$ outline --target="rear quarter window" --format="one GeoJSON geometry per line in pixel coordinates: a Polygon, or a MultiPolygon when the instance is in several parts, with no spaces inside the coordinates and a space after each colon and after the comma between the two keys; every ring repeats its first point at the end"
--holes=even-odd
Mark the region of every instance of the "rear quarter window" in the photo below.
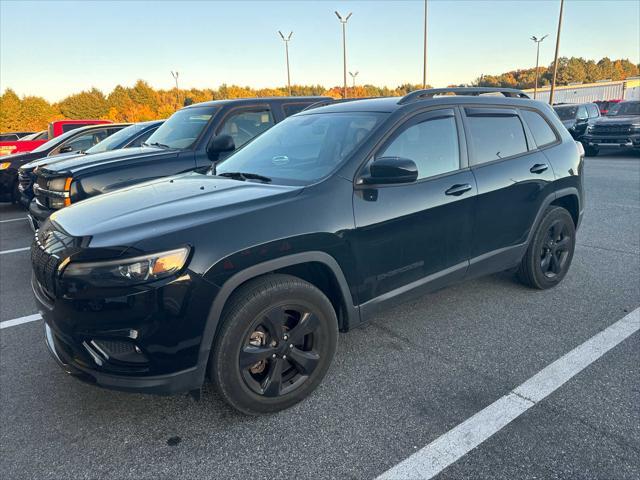
{"type": "Polygon", "coordinates": [[[473,148],[472,165],[476,165],[513,156],[527,152],[528,148],[523,125],[519,117],[514,114],[482,115],[484,114],[467,115],[467,122],[473,148]]]}
{"type": "Polygon", "coordinates": [[[543,116],[534,111],[528,110],[521,110],[520,112],[524,120],[527,124],[533,136],[537,146],[540,147],[556,142],[557,138],[555,133],[543,116]]]}

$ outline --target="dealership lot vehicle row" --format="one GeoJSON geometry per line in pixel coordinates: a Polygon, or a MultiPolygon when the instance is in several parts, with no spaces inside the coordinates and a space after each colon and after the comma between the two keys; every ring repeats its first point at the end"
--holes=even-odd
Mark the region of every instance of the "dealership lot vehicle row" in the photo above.
{"type": "MultiPolygon", "coordinates": [[[[30,319],[36,312],[29,288],[29,253],[17,252],[0,256],[1,295],[0,394],[2,469],[12,478],[43,478],[112,476],[122,478],[159,476],[181,478],[216,474],[222,478],[245,478],[249,471],[262,479],[285,475],[303,478],[373,478],[417,457],[425,462],[423,447],[454,439],[453,433],[531,378],[585,342],[589,343],[640,305],[638,205],[640,174],[638,157],[614,156],[587,160],[586,171],[588,207],[578,239],[573,269],[561,287],[534,295],[514,283],[509,273],[464,283],[401,306],[340,338],[336,364],[318,393],[289,411],[259,419],[244,419],[226,407],[208,384],[200,403],[184,397],[154,397],[106,391],[80,384],[59,371],[43,345],[42,321],[4,327],[6,321],[30,319]],[[63,435],[68,446],[62,453],[51,435],[63,435]],[[116,465],[108,465],[113,455],[122,460],[116,465]]],[[[472,450],[465,444],[457,450],[459,459],[440,472],[438,478],[482,477],[509,478],[585,475],[592,477],[636,478],[640,473],[637,454],[640,449],[636,412],[638,375],[637,354],[639,333],[633,334],[601,356],[573,378],[472,450]]],[[[23,248],[33,238],[27,223],[11,222],[0,225],[0,250],[23,248]]],[[[3,207],[0,219],[15,218],[21,211],[3,207]]],[[[433,457],[443,467],[452,461],[447,455],[433,457]]]]}

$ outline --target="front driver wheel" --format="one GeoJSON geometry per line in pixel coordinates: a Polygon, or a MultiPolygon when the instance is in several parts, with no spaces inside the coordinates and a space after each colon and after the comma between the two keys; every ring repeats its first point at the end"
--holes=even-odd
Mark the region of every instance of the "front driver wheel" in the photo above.
{"type": "Polygon", "coordinates": [[[541,221],[521,262],[518,272],[518,276],[523,283],[533,288],[544,289],[553,287],[559,283],[567,273],[571,263],[575,248],[576,234],[573,219],[567,210],[561,207],[551,206],[545,212],[541,221]]]}
{"type": "Polygon", "coordinates": [[[291,407],[309,395],[323,379],[330,365],[336,349],[338,331],[336,314],[330,301],[318,288],[296,277],[278,274],[273,274],[250,281],[233,294],[223,316],[221,329],[214,343],[209,364],[209,375],[226,401],[239,411],[252,415],[271,413],[291,407]]]}

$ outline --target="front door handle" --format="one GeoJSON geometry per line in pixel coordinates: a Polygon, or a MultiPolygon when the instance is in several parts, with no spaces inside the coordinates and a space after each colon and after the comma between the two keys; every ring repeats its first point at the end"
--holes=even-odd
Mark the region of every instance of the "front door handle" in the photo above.
{"type": "Polygon", "coordinates": [[[548,169],[548,165],[546,164],[535,164],[530,168],[530,172],[533,173],[538,174],[542,173],[548,169]]]}
{"type": "Polygon", "coordinates": [[[445,191],[445,194],[448,195],[459,196],[472,189],[472,186],[469,184],[456,184],[451,187],[445,191]]]}

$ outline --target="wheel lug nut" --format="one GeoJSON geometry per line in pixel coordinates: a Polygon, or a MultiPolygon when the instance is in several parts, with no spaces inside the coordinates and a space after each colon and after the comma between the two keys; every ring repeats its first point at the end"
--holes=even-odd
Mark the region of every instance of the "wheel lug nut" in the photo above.
{"type": "Polygon", "coordinates": [[[287,358],[286,355],[282,355],[284,356],[281,358],[286,359],[287,358]]]}
{"type": "Polygon", "coordinates": [[[292,348],[295,346],[292,344],[290,344],[289,347],[292,348]]]}
{"type": "Polygon", "coordinates": [[[273,353],[272,358],[276,358],[276,354],[274,354],[273,353]]]}
{"type": "Polygon", "coordinates": [[[286,336],[285,334],[283,337],[284,340],[287,340],[288,338],[287,334],[286,336]]]}

